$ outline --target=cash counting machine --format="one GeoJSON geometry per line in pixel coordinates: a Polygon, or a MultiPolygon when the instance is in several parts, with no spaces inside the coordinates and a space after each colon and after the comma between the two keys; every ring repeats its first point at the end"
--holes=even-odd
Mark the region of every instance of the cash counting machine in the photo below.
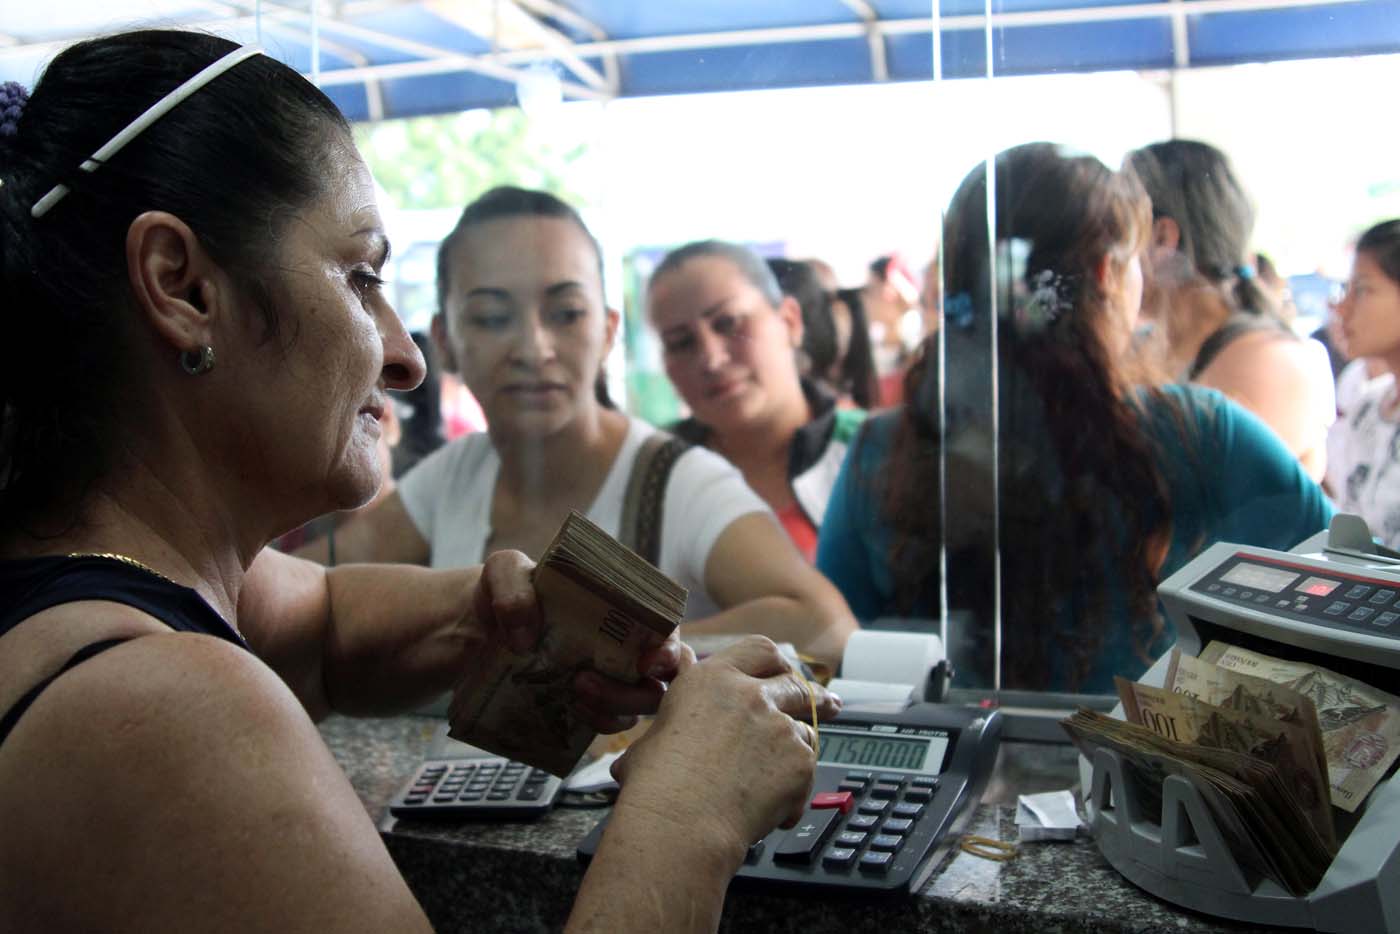
{"type": "MultiPolygon", "coordinates": [[[[1337,827],[1343,844],[1315,891],[1296,898],[1270,880],[1257,878],[1234,861],[1196,788],[1182,778],[1168,777],[1162,787],[1161,824],[1136,799],[1131,782],[1125,781],[1122,761],[1110,750],[1097,750],[1093,762],[1080,761],[1091,829],[1105,858],[1131,882],[1168,901],[1209,914],[1255,923],[1354,934],[1400,931],[1400,777],[1393,766],[1359,811],[1337,827]]],[[[1214,639],[1269,655],[1319,665],[1391,693],[1400,693],[1400,554],[1375,545],[1363,521],[1343,514],[1325,531],[1287,552],[1226,543],[1215,544],[1160,585],[1159,594],[1183,654],[1196,655],[1214,639]]],[[[1144,683],[1163,686],[1170,653],[1139,679],[1144,683]]]]}

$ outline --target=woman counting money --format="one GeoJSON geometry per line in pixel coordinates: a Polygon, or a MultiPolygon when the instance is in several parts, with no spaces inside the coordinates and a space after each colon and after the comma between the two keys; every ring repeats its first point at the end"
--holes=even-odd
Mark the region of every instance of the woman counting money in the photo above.
{"type": "MultiPolygon", "coordinates": [[[[329,569],[263,549],[273,537],[321,512],[358,506],[376,491],[375,439],[386,390],[413,387],[424,363],[378,286],[388,250],[370,179],[332,102],[295,72],[261,53],[209,35],[147,30],[80,43],[57,55],[30,96],[13,82],[0,90],[0,257],[7,338],[0,346],[0,891],[0,931],[427,931],[428,923],[312,723],[325,712],[391,713],[450,688],[468,659],[506,650],[529,652],[540,626],[527,557],[511,550],[458,570],[371,566],[329,569]]],[[[814,770],[812,727],[797,720],[814,697],[825,715],[838,701],[794,676],[769,642],[753,638],[697,664],[674,640],[642,658],[638,686],[597,679],[578,706],[600,730],[629,725],[634,714],[657,711],[654,729],[618,765],[622,788],[610,828],[579,892],[570,930],[714,929],[726,884],[751,841],[800,813],[814,770]]]]}

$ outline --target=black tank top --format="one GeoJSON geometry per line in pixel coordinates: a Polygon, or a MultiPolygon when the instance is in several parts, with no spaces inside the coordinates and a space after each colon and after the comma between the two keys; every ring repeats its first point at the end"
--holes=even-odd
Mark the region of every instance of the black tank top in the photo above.
{"type": "MultiPolygon", "coordinates": [[[[60,604],[89,600],[104,600],[132,606],[169,625],[173,630],[211,635],[248,649],[240,634],[194,591],[120,559],[97,555],[84,555],[0,561],[0,638],[34,614],[60,604]]],[[[76,665],[131,637],[97,641],[78,650],[58,671],[36,684],[0,718],[0,745],[5,740],[21,716],[51,682],[76,665]]]]}

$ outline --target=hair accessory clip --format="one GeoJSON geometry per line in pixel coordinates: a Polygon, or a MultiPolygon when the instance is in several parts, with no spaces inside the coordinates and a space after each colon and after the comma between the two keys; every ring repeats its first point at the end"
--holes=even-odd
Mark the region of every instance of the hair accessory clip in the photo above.
{"type": "Polygon", "coordinates": [[[7,81],[0,84],[0,137],[14,137],[18,131],[18,122],[29,99],[29,92],[19,82],[7,81]]]}
{"type": "MultiPolygon", "coordinates": [[[[216,60],[164,96],[94,152],[92,156],[82,162],[78,169],[90,173],[94,172],[129,143],[162,117],[215,78],[249,58],[262,53],[261,48],[254,46],[240,46],[216,60]]],[[[33,219],[41,218],[69,192],[69,187],[61,183],[56,185],[33,205],[31,212],[33,219]]]]}

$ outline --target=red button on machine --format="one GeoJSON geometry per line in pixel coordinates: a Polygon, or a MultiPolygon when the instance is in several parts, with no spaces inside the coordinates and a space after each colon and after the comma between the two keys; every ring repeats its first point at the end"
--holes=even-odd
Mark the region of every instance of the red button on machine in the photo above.
{"type": "Polygon", "coordinates": [[[839,809],[842,814],[849,813],[854,804],[854,797],[851,792],[845,791],[843,792],[828,792],[815,794],[809,806],[813,809],[839,809]]]}

